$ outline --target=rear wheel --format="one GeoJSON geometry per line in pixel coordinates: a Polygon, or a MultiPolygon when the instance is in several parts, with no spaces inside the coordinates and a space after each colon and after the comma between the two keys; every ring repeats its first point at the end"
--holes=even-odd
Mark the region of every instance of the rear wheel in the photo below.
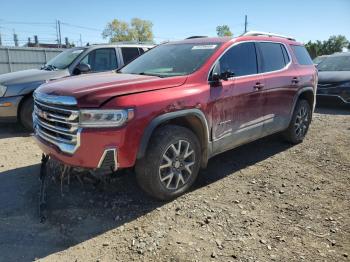
{"type": "Polygon", "coordinates": [[[33,122],[32,117],[34,106],[33,97],[28,97],[23,101],[20,108],[19,117],[20,122],[24,127],[25,129],[29,131],[33,131],[33,122]]]}
{"type": "Polygon", "coordinates": [[[152,137],[144,158],[136,164],[137,181],[142,189],[155,198],[162,200],[169,200],[177,197],[186,192],[194,182],[198,174],[200,165],[200,144],[198,138],[188,129],[180,126],[171,125],[158,128],[152,137]]]}
{"type": "Polygon", "coordinates": [[[307,133],[309,126],[311,122],[312,114],[310,106],[307,100],[299,100],[296,105],[292,118],[292,119],[288,128],[284,133],[284,135],[287,141],[293,144],[297,144],[303,141],[307,133]]]}

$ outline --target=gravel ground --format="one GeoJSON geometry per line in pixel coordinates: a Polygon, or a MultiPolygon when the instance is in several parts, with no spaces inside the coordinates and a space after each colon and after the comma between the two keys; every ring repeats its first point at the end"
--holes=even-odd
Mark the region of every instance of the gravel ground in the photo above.
{"type": "Polygon", "coordinates": [[[96,187],[89,183],[82,184],[74,180],[68,185],[63,186],[62,197],[59,184],[52,185],[48,198],[48,217],[45,223],[39,223],[37,203],[39,186],[38,176],[41,153],[31,137],[15,125],[0,125],[0,261],[30,261],[38,259],[45,261],[269,261],[350,261],[350,110],[322,108],[316,112],[306,140],[301,145],[291,146],[282,142],[280,136],[272,136],[227,152],[212,159],[207,169],[201,171],[193,191],[169,203],[156,202],[148,197],[138,188],[132,171],[123,171],[112,178],[110,182],[96,187]]]}

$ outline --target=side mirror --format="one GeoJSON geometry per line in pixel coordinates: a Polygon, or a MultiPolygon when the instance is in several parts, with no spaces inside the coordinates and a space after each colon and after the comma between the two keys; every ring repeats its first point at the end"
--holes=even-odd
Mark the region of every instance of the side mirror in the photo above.
{"type": "Polygon", "coordinates": [[[91,66],[88,64],[84,63],[80,63],[74,70],[74,74],[77,75],[87,73],[90,71],[91,71],[91,66]]]}
{"type": "Polygon", "coordinates": [[[212,81],[218,83],[216,82],[220,82],[220,78],[221,79],[219,74],[217,73],[213,73],[212,76],[212,81]]]}
{"type": "Polygon", "coordinates": [[[234,77],[235,74],[233,72],[226,70],[228,71],[226,71],[222,73],[221,72],[220,79],[221,79],[225,80],[226,82],[229,78],[234,77]]]}

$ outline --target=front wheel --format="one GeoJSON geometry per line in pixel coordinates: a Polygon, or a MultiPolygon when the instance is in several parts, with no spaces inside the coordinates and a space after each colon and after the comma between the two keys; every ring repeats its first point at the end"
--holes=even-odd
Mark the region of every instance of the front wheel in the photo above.
{"type": "Polygon", "coordinates": [[[311,122],[312,114],[310,106],[307,100],[299,100],[296,105],[293,114],[292,119],[288,128],[284,133],[284,137],[285,137],[287,141],[293,144],[297,144],[303,141],[307,133],[309,126],[311,122]]]}
{"type": "Polygon", "coordinates": [[[20,122],[24,128],[28,131],[32,132],[33,130],[33,120],[32,118],[34,106],[34,102],[32,97],[27,97],[29,98],[25,98],[20,108],[19,115],[20,122]]]}
{"type": "Polygon", "coordinates": [[[150,195],[160,200],[168,200],[176,198],[186,192],[194,182],[198,174],[200,165],[200,144],[198,139],[193,132],[186,128],[179,126],[169,125],[160,128],[156,130],[152,137],[144,158],[136,163],[136,175],[139,186],[150,195]]]}

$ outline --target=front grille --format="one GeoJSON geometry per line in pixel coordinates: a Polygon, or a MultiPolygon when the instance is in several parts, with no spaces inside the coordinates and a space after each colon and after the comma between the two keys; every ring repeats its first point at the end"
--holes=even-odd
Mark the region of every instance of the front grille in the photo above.
{"type": "Polygon", "coordinates": [[[33,119],[36,135],[47,142],[55,145],[63,152],[73,154],[80,145],[79,111],[70,103],[68,105],[64,103],[66,97],[62,97],[62,101],[59,100],[59,96],[51,96],[45,95],[45,96],[35,93],[34,98],[34,110],[33,119]]]}

